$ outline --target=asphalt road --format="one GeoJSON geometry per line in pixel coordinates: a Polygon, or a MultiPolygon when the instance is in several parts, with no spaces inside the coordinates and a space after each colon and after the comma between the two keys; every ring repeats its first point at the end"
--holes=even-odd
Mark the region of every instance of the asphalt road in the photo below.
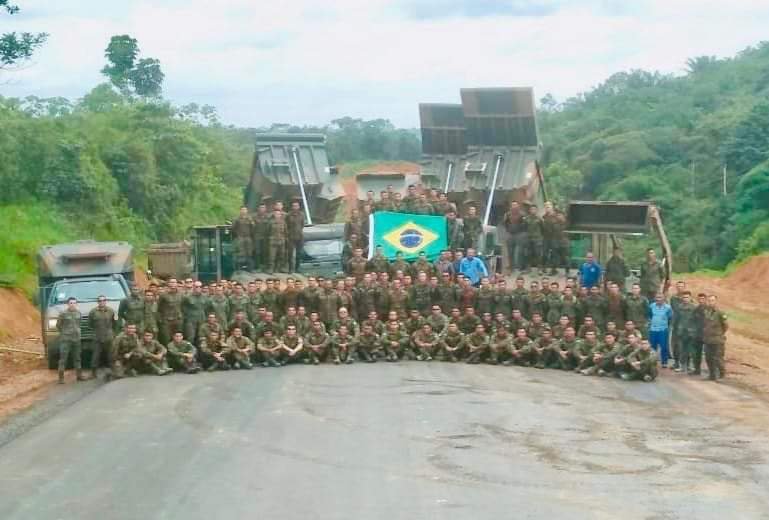
{"type": "Polygon", "coordinates": [[[735,387],[670,376],[655,384],[632,383],[533,369],[412,362],[407,364],[295,367],[191,376],[145,377],[104,385],[0,448],[0,516],[3,520],[90,519],[377,519],[582,518],[664,519],[769,518],[769,447],[766,403],[735,387]]]}

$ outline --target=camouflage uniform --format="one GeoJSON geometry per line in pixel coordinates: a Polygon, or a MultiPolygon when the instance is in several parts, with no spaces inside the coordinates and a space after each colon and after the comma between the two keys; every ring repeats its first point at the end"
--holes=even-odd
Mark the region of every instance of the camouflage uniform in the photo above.
{"type": "MultiPolygon", "coordinates": [[[[152,332],[154,337],[158,337],[159,331],[159,321],[158,304],[157,300],[153,299],[151,300],[145,300],[143,310],[143,322],[142,333],[146,331],[152,332]]],[[[137,326],[137,332],[139,329],[137,326]]]]}
{"type": "Polygon", "coordinates": [[[622,378],[627,380],[636,379],[644,379],[647,375],[650,380],[655,380],[658,374],[657,359],[656,353],[653,349],[646,350],[639,348],[628,356],[628,371],[622,374],[622,378]],[[640,367],[636,369],[632,364],[634,362],[640,362],[640,367]]]}
{"type": "Polygon", "coordinates": [[[506,330],[502,329],[491,335],[489,345],[489,363],[495,365],[500,362],[504,363],[508,362],[512,345],[513,337],[506,330]],[[500,334],[501,330],[504,330],[504,333],[500,334]]]}
{"type": "Polygon", "coordinates": [[[389,311],[395,311],[399,318],[405,318],[408,304],[408,293],[402,288],[400,289],[391,289],[389,292],[389,311]]]}
{"type": "Polygon", "coordinates": [[[453,334],[448,330],[440,337],[439,348],[439,353],[437,354],[437,358],[445,361],[456,362],[463,358],[465,353],[465,335],[461,332],[458,331],[453,334]]]}
{"type": "Polygon", "coordinates": [[[166,357],[167,353],[166,348],[154,339],[148,342],[142,341],[139,346],[139,349],[134,352],[130,359],[131,367],[135,369],[140,373],[149,373],[155,375],[165,375],[172,371],[168,365],[166,357]]]}
{"type": "Polygon", "coordinates": [[[226,342],[228,358],[233,368],[252,369],[251,357],[255,354],[255,347],[253,341],[249,338],[245,336],[236,337],[232,336],[226,342]],[[243,352],[243,350],[247,350],[247,352],[243,352]]]}
{"type": "Polygon", "coordinates": [[[348,273],[355,278],[357,284],[362,282],[367,271],[367,260],[363,257],[354,257],[349,260],[348,264],[348,273]]]}
{"type": "Polygon", "coordinates": [[[207,309],[207,313],[212,313],[216,315],[217,321],[223,329],[228,325],[230,313],[229,299],[223,295],[215,295],[208,299],[207,309]]]}
{"type": "Polygon", "coordinates": [[[485,313],[491,313],[493,316],[495,309],[495,304],[494,302],[496,294],[496,290],[490,286],[482,286],[476,294],[476,303],[475,308],[478,315],[482,315],[485,313]]]}
{"type": "Polygon", "coordinates": [[[257,214],[252,217],[253,225],[253,250],[254,266],[257,271],[266,267],[268,263],[269,241],[269,216],[266,212],[264,215],[257,214]]]}
{"type": "Polygon", "coordinates": [[[77,310],[70,310],[66,309],[59,314],[56,323],[56,328],[59,332],[58,345],[59,353],[58,368],[60,380],[62,380],[70,352],[72,353],[73,361],[73,365],[78,374],[78,378],[80,378],[81,368],[81,313],[77,310]]]}
{"type": "Polygon", "coordinates": [[[125,376],[125,369],[130,368],[130,364],[125,355],[127,355],[139,349],[140,341],[137,335],[128,335],[124,331],[115,337],[112,345],[110,358],[112,362],[111,369],[111,377],[115,379],[119,379],[125,376]]]}
{"type": "Polygon", "coordinates": [[[355,289],[354,293],[355,309],[359,321],[362,321],[367,318],[369,313],[373,311],[377,311],[376,303],[379,290],[377,286],[372,284],[370,285],[362,285],[355,289]]]}
{"type": "Polygon", "coordinates": [[[377,252],[373,256],[368,262],[368,267],[370,271],[378,273],[385,272],[389,273],[389,269],[390,267],[388,259],[384,255],[377,252]]]}
{"type": "Polygon", "coordinates": [[[403,353],[409,344],[409,336],[402,327],[398,327],[396,330],[392,330],[389,326],[385,326],[385,330],[381,337],[381,343],[385,351],[386,359],[389,361],[396,361],[403,356],[403,353]]]}
{"type": "Polygon", "coordinates": [[[534,348],[534,344],[530,338],[516,338],[511,342],[510,354],[512,363],[521,366],[532,366],[538,361],[538,357],[534,348]]]}
{"type": "Polygon", "coordinates": [[[234,244],[235,254],[236,270],[244,266],[249,270],[253,270],[254,266],[253,258],[254,246],[253,236],[254,230],[254,223],[251,216],[240,216],[232,222],[231,230],[234,244]]]}
{"type": "Polygon", "coordinates": [[[356,353],[356,341],[354,337],[349,334],[343,337],[341,335],[337,334],[331,338],[331,349],[334,363],[337,364],[343,362],[347,364],[351,364],[355,361],[356,353]]]}
{"type": "Polygon", "coordinates": [[[430,312],[432,304],[432,288],[427,284],[417,283],[410,288],[409,295],[409,308],[416,308],[423,316],[427,316],[430,312]]]}
{"type": "Polygon", "coordinates": [[[447,248],[453,251],[463,246],[464,236],[464,230],[462,225],[457,219],[447,219],[447,248]]]}
{"type": "Polygon", "coordinates": [[[88,320],[90,326],[94,333],[94,340],[92,345],[91,362],[91,368],[95,377],[98,369],[101,364],[103,352],[110,356],[109,363],[111,366],[111,360],[112,344],[114,340],[114,329],[116,322],[116,316],[114,311],[109,307],[100,308],[95,306],[89,313],[88,320]]]}
{"type": "Polygon", "coordinates": [[[709,379],[714,380],[717,372],[719,378],[725,377],[725,350],[726,332],[728,328],[727,316],[717,308],[705,307],[703,314],[703,340],[705,351],[705,356],[709,374],[709,379]]]}
{"type": "Polygon", "coordinates": [[[160,319],[160,329],[158,332],[161,343],[167,343],[171,341],[173,334],[177,332],[183,332],[182,327],[182,292],[178,290],[174,292],[169,291],[161,295],[158,302],[158,311],[160,319]]]}
{"type": "Polygon", "coordinates": [[[170,367],[176,371],[183,372],[189,374],[196,373],[201,369],[196,360],[197,350],[191,342],[184,339],[178,343],[174,341],[170,342],[167,346],[167,356],[170,367]]]}
{"type": "Polygon", "coordinates": [[[324,289],[319,295],[318,299],[319,301],[319,317],[322,322],[327,325],[331,324],[334,319],[337,315],[342,304],[341,299],[335,289],[324,289]]]}
{"type": "Polygon", "coordinates": [[[129,295],[129,297],[121,301],[119,306],[118,315],[119,319],[123,322],[123,325],[136,325],[138,334],[143,333],[144,321],[144,299],[140,296],[129,295]]]}
{"type": "Polygon", "coordinates": [[[202,294],[196,294],[192,293],[183,297],[182,302],[183,324],[184,338],[193,344],[197,342],[196,334],[201,325],[206,321],[206,310],[208,306],[208,297],[202,294]]]}
{"type": "Polygon", "coordinates": [[[650,301],[654,300],[655,296],[661,289],[664,273],[660,262],[655,260],[652,264],[647,259],[641,266],[639,283],[642,291],[650,301]]]}
{"type": "Polygon", "coordinates": [[[238,320],[237,318],[228,323],[227,334],[229,336],[231,336],[235,328],[240,328],[243,336],[248,338],[253,341],[256,337],[256,328],[251,322],[244,318],[243,320],[238,320]]]}
{"type": "Polygon", "coordinates": [[[276,367],[281,366],[279,361],[282,350],[278,348],[281,344],[279,340],[274,336],[270,337],[260,337],[257,342],[257,347],[258,355],[263,361],[262,365],[265,367],[271,366],[276,367]]]}
{"type": "Polygon", "coordinates": [[[331,323],[330,330],[332,333],[337,334],[341,326],[344,325],[348,328],[348,335],[354,338],[358,336],[360,332],[359,326],[357,322],[352,318],[348,317],[349,318],[342,319],[338,318],[331,323]]]}
{"type": "Polygon", "coordinates": [[[678,360],[681,367],[684,371],[688,370],[690,360],[696,358],[695,354],[697,330],[697,319],[696,314],[697,306],[690,302],[688,304],[681,302],[676,311],[674,311],[675,323],[673,334],[675,338],[678,349],[678,360]]]}
{"type": "Polygon", "coordinates": [[[637,296],[637,297],[631,294],[625,298],[625,316],[626,320],[631,320],[635,323],[636,327],[645,338],[648,333],[648,325],[649,301],[648,299],[641,295],[637,296]]]}
{"type": "Polygon", "coordinates": [[[288,235],[288,226],[285,212],[275,213],[270,217],[269,224],[269,259],[267,268],[268,272],[275,272],[276,270],[287,271],[287,261],[286,254],[288,235]]]}
{"type": "Polygon", "coordinates": [[[484,333],[473,332],[465,336],[465,343],[467,350],[467,355],[466,362],[472,364],[476,364],[480,362],[483,355],[485,355],[489,348],[489,336],[484,333]]]}
{"type": "Polygon", "coordinates": [[[302,210],[292,210],[287,214],[288,241],[287,242],[287,252],[288,256],[289,272],[298,272],[300,267],[303,248],[303,230],[305,223],[305,216],[302,210]]]}
{"type": "Polygon", "coordinates": [[[381,354],[381,345],[379,336],[373,332],[369,333],[363,332],[356,338],[356,351],[366,362],[376,362],[378,358],[383,357],[381,354]]]}
{"type": "Polygon", "coordinates": [[[477,249],[478,245],[478,238],[482,235],[483,229],[482,221],[479,216],[472,217],[468,216],[463,219],[463,244],[465,249],[472,248],[477,249]]]}
{"type": "Polygon", "coordinates": [[[546,316],[543,316],[547,323],[553,326],[557,324],[562,314],[562,295],[558,292],[551,292],[546,297],[546,302],[547,312],[546,316]]]}
{"type": "Polygon", "coordinates": [[[324,330],[316,331],[313,328],[305,337],[305,345],[309,361],[314,364],[317,365],[325,359],[330,342],[330,337],[324,330]]]}
{"type": "Polygon", "coordinates": [[[420,352],[417,356],[417,360],[422,361],[430,361],[439,343],[439,336],[433,331],[427,333],[423,330],[418,330],[412,335],[411,342],[412,350],[420,352]]]}
{"type": "Polygon", "coordinates": [[[542,260],[543,237],[542,230],[542,220],[538,215],[526,214],[524,217],[524,223],[526,227],[526,231],[528,236],[527,247],[527,264],[529,268],[534,267],[543,267],[542,260]]]}

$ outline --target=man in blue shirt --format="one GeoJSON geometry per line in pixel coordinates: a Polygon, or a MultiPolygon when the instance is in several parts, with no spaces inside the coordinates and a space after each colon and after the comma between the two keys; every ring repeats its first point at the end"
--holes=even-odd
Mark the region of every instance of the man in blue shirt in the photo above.
{"type": "Polygon", "coordinates": [[[649,310],[650,323],[649,326],[649,341],[659,356],[663,367],[667,367],[669,356],[669,347],[668,345],[670,325],[673,315],[672,307],[666,301],[662,294],[655,295],[655,302],[650,305],[649,310]]]}
{"type": "Polygon", "coordinates": [[[596,262],[592,252],[588,252],[586,255],[586,260],[580,267],[578,273],[581,286],[589,288],[595,286],[599,286],[603,270],[601,266],[596,262]]]}
{"type": "Polygon", "coordinates": [[[472,286],[478,286],[482,277],[488,277],[488,271],[483,261],[479,258],[475,257],[475,251],[472,247],[467,250],[467,256],[461,260],[460,265],[459,272],[469,279],[472,286]]]}

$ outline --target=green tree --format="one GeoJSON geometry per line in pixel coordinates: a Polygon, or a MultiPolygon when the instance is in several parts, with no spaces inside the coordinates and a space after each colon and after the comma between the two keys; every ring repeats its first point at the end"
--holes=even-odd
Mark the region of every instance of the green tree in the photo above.
{"type": "MultiPolygon", "coordinates": [[[[45,43],[49,35],[46,33],[11,32],[0,34],[0,70],[21,65],[32,57],[35,51],[45,43]]],[[[16,15],[19,11],[19,7],[8,0],[0,0],[0,12],[3,11],[10,15],[16,15]]]]}
{"type": "Polygon", "coordinates": [[[136,95],[145,98],[160,98],[164,77],[159,60],[152,58],[146,58],[138,59],[140,52],[137,40],[127,35],[117,35],[112,37],[105,51],[105,57],[108,63],[101,71],[120,92],[126,96],[136,95]]]}

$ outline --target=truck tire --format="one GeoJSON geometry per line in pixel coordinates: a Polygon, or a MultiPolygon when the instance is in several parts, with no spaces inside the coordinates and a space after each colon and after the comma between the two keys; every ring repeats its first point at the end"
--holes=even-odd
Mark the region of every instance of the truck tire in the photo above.
{"type": "Polygon", "coordinates": [[[58,361],[59,357],[58,352],[58,348],[51,345],[47,349],[47,354],[48,368],[52,370],[58,369],[58,361]]]}

